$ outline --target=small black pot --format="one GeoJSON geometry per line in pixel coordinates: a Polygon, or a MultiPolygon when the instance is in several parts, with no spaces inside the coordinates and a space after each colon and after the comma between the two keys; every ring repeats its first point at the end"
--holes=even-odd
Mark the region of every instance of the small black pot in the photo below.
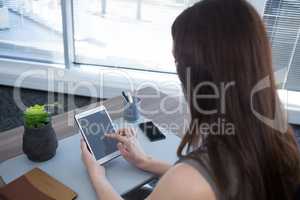
{"type": "Polygon", "coordinates": [[[41,162],[49,160],[53,157],[55,156],[57,147],[58,145],[57,138],[51,123],[47,123],[44,127],[40,128],[29,128],[25,127],[25,129],[23,137],[23,151],[27,156],[29,160],[36,162],[41,162]]]}

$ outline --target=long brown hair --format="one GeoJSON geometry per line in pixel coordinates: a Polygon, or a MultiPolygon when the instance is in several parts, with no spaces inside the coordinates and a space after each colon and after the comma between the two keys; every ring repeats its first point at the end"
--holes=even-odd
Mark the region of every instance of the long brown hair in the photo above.
{"type": "Polygon", "coordinates": [[[252,197],[245,197],[245,190],[251,193],[253,198],[261,200],[271,200],[275,199],[288,200],[294,198],[295,191],[300,181],[300,160],[298,147],[291,128],[282,129],[286,124],[285,117],[282,111],[278,111],[279,99],[277,95],[272,66],[271,51],[263,21],[254,8],[244,0],[203,0],[190,7],[177,17],[172,28],[172,32],[174,43],[174,55],[177,65],[177,71],[183,87],[189,105],[191,116],[191,124],[178,149],[178,155],[182,157],[187,156],[183,151],[200,142],[202,151],[198,151],[198,157],[203,151],[207,153],[217,186],[224,199],[248,199],[252,197]],[[214,123],[222,117],[223,122],[234,124],[234,135],[226,135],[224,131],[218,134],[212,134],[209,128],[204,132],[196,128],[195,124],[214,123]],[[230,183],[226,169],[228,159],[225,157],[230,157],[239,172],[238,183],[238,193],[233,198],[227,189],[230,183]],[[220,89],[222,84],[233,83],[235,86],[227,87],[225,95],[221,100],[212,98],[208,99],[202,98],[196,98],[200,95],[211,95],[216,93],[212,86],[208,84],[198,87],[203,82],[213,83],[220,89]],[[256,85],[267,77],[270,86],[252,96],[252,92],[256,85]],[[262,115],[275,120],[271,125],[265,123],[254,114],[253,109],[262,115]],[[199,110],[199,106],[203,110],[218,110],[214,113],[205,113],[199,110]]]}

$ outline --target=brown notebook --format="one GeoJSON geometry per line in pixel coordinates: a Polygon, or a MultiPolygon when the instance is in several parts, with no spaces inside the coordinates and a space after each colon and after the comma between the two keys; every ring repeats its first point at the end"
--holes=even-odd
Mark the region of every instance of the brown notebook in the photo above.
{"type": "Polygon", "coordinates": [[[72,200],[76,198],[77,194],[69,188],[64,185],[55,179],[53,178],[43,171],[37,168],[36,168],[8,184],[0,189],[0,200],[59,200],[72,200]]]}

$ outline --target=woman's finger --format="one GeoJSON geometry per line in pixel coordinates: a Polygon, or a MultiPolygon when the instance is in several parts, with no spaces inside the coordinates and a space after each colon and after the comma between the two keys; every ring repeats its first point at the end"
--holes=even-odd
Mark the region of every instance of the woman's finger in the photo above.
{"type": "Polygon", "coordinates": [[[123,136],[115,133],[113,134],[106,134],[104,135],[108,138],[117,140],[117,141],[122,143],[126,145],[129,145],[130,143],[127,137],[125,136],[123,136]]]}
{"type": "Polygon", "coordinates": [[[129,152],[129,150],[127,146],[122,143],[119,142],[118,145],[121,149],[123,149],[128,152],[129,152]]]}
{"type": "Polygon", "coordinates": [[[118,132],[127,132],[128,128],[121,128],[116,131],[118,132]]]}
{"type": "Polygon", "coordinates": [[[84,140],[81,140],[81,147],[82,153],[84,153],[89,152],[87,148],[86,144],[84,140]]]}
{"type": "Polygon", "coordinates": [[[134,132],[132,128],[128,128],[127,130],[127,134],[131,137],[135,136],[134,135],[134,132]]]}
{"type": "Polygon", "coordinates": [[[117,146],[117,147],[120,152],[124,151],[124,147],[122,143],[118,143],[117,146]]]}
{"type": "Polygon", "coordinates": [[[82,152],[83,150],[84,152],[84,144],[85,146],[83,139],[81,139],[81,143],[80,144],[82,152]]]}
{"type": "Polygon", "coordinates": [[[114,134],[124,135],[126,133],[126,129],[124,128],[120,128],[122,129],[118,129],[114,134]]]}
{"type": "Polygon", "coordinates": [[[118,143],[117,145],[118,149],[120,152],[122,156],[126,157],[128,154],[128,149],[127,151],[126,147],[123,147],[125,146],[121,143],[118,143]]]}
{"type": "Polygon", "coordinates": [[[137,133],[136,132],[134,129],[130,128],[130,133],[131,131],[132,136],[137,137],[137,133]]]}
{"type": "Polygon", "coordinates": [[[132,134],[131,130],[127,128],[122,128],[124,129],[119,129],[117,132],[117,134],[119,134],[123,136],[130,137],[132,136],[132,134]]]}
{"type": "Polygon", "coordinates": [[[122,143],[118,142],[120,143],[117,143],[118,150],[119,149],[123,148],[123,147],[122,143]]]}

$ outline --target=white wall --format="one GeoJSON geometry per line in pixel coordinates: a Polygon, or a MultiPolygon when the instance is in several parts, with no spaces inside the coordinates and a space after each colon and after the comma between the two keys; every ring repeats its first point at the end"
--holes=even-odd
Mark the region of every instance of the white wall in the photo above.
{"type": "Polygon", "coordinates": [[[266,0],[247,0],[254,5],[254,6],[262,16],[263,14],[264,8],[266,0]]]}

